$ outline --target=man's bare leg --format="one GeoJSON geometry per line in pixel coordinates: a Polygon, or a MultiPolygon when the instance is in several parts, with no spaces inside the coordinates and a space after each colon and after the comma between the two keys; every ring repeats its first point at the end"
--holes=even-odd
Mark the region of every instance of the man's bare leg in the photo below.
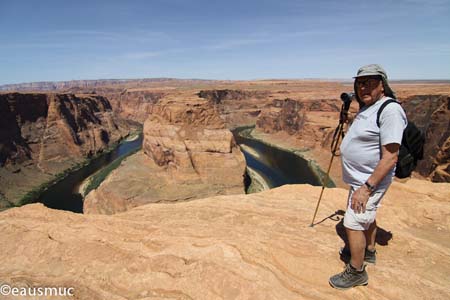
{"type": "Polygon", "coordinates": [[[368,250],[373,251],[375,250],[375,244],[377,229],[376,220],[369,226],[368,230],[364,231],[365,236],[366,240],[366,246],[368,250]]]}
{"type": "Polygon", "coordinates": [[[349,242],[351,257],[350,263],[356,270],[361,270],[363,265],[366,245],[366,237],[364,231],[353,230],[346,227],[346,231],[349,242]]]}

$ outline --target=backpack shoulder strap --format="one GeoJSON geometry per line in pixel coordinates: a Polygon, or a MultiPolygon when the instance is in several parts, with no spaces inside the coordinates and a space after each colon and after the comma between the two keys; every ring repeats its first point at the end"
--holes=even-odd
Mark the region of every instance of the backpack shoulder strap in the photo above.
{"type": "Polygon", "coordinates": [[[382,104],[377,113],[377,117],[376,122],[378,127],[380,127],[380,125],[379,120],[382,112],[387,105],[391,103],[395,103],[394,102],[399,104],[400,105],[401,105],[397,100],[393,99],[389,99],[387,100],[382,104]]]}

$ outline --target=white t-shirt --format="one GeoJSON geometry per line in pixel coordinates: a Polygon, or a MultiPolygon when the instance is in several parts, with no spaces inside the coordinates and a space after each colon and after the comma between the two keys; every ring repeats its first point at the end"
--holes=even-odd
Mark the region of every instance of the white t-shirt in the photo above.
{"type": "MultiPolygon", "coordinates": [[[[384,97],[368,107],[363,107],[358,113],[355,119],[344,138],[340,147],[342,163],[343,178],[344,182],[356,188],[364,184],[374,171],[381,158],[381,145],[386,145],[392,143],[401,144],[403,132],[407,124],[407,119],[404,111],[400,105],[396,103],[390,103],[384,108],[379,120],[380,126],[379,128],[376,123],[377,113],[382,103],[391,98],[384,97]]],[[[375,192],[385,191],[389,186],[395,173],[395,166],[376,187],[375,192]]]]}

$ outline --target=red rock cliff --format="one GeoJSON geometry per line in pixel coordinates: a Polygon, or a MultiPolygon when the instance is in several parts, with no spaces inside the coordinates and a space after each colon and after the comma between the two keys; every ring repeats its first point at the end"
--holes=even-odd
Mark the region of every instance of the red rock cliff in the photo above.
{"type": "Polygon", "coordinates": [[[125,122],[115,116],[107,99],[101,96],[95,95],[55,94],[31,93],[7,93],[0,95],[0,113],[2,117],[0,121],[0,194],[14,202],[18,197],[29,189],[87,157],[102,151],[113,143],[118,141],[129,132],[129,127],[125,122]]]}
{"type": "Polygon", "coordinates": [[[255,124],[257,118],[267,101],[271,101],[271,96],[269,91],[232,89],[215,89],[211,90],[201,90],[196,94],[200,97],[206,99],[217,108],[217,110],[226,124],[228,128],[233,128],[239,126],[255,124]]]}
{"type": "Polygon", "coordinates": [[[121,91],[114,90],[110,92],[106,91],[101,93],[108,97],[115,112],[119,114],[121,117],[143,123],[146,119],[151,111],[153,106],[161,99],[167,94],[161,91],[138,90],[134,90],[124,89],[121,91]]]}
{"type": "Polygon", "coordinates": [[[403,106],[406,111],[409,120],[414,122],[419,128],[423,130],[426,136],[426,143],[424,149],[424,159],[419,162],[416,171],[423,176],[427,177],[435,182],[450,182],[450,97],[447,95],[419,95],[406,98],[403,102],[403,106]]]}
{"type": "Polygon", "coordinates": [[[304,146],[313,148],[317,145],[323,144],[331,131],[332,127],[330,126],[329,117],[334,116],[339,109],[334,100],[323,100],[303,101],[287,98],[283,100],[276,99],[270,104],[266,106],[259,116],[256,123],[256,131],[267,133],[285,132],[303,141],[304,146]]]}

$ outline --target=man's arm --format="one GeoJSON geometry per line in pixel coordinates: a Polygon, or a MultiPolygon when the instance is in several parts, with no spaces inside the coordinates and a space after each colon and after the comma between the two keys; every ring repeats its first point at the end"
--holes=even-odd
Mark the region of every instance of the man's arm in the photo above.
{"type": "MultiPolygon", "coordinates": [[[[373,186],[377,186],[396,164],[398,157],[398,153],[400,145],[396,143],[391,143],[381,147],[382,151],[382,157],[371,176],[367,180],[368,183],[373,186]]],[[[367,202],[370,196],[371,191],[369,189],[366,185],[363,185],[353,193],[352,198],[352,202],[351,207],[354,211],[358,213],[365,212],[367,202]]]]}

